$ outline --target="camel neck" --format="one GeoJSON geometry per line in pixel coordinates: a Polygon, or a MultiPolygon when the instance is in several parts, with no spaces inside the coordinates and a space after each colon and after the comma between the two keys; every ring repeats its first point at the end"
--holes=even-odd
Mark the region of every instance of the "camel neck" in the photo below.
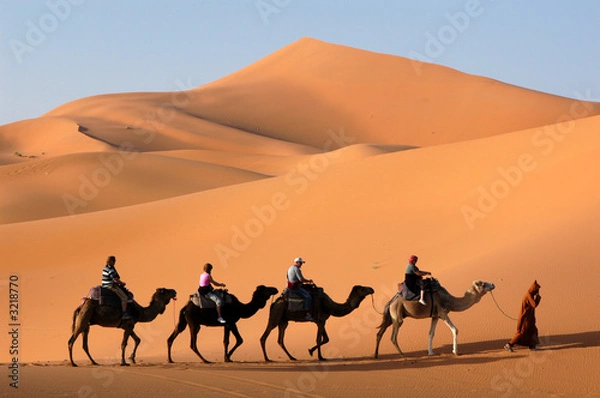
{"type": "Polygon", "coordinates": [[[242,303],[239,309],[239,314],[240,318],[246,319],[251,317],[257,313],[259,309],[263,308],[266,304],[266,300],[261,300],[254,295],[253,294],[252,300],[245,304],[242,303]]]}
{"type": "Polygon", "coordinates": [[[138,322],[151,322],[160,314],[166,309],[165,305],[153,300],[148,307],[142,307],[139,318],[138,322]]]}
{"type": "Polygon", "coordinates": [[[471,289],[465,293],[464,297],[457,297],[451,296],[451,299],[449,301],[448,309],[452,311],[457,312],[463,311],[468,309],[475,304],[481,300],[481,296],[475,292],[471,289]]]}
{"type": "Polygon", "coordinates": [[[361,299],[350,297],[343,303],[337,303],[327,296],[328,302],[326,305],[330,308],[331,315],[337,317],[342,317],[347,315],[353,311],[359,306],[361,299]]]}

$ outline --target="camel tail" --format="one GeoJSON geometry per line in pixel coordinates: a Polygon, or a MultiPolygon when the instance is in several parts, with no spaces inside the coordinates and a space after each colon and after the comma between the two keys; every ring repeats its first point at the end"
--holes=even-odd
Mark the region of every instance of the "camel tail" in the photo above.
{"type": "Polygon", "coordinates": [[[72,333],[74,333],[75,332],[76,322],[78,316],[81,310],[81,306],[80,306],[74,310],[72,324],[72,333]]]}
{"type": "Polygon", "coordinates": [[[185,306],[180,310],[179,319],[176,328],[177,333],[180,333],[184,331],[187,325],[187,321],[185,315],[186,306],[185,306]]]}
{"type": "Polygon", "coordinates": [[[391,325],[392,324],[392,320],[390,312],[390,305],[391,301],[385,305],[385,306],[383,310],[383,318],[381,323],[378,327],[378,329],[384,329],[391,325]]]}

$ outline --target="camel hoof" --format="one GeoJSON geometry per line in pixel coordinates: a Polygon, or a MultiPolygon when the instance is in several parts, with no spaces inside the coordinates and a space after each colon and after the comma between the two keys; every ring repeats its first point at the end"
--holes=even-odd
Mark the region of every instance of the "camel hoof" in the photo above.
{"type": "Polygon", "coordinates": [[[428,356],[437,356],[437,354],[435,352],[431,351],[432,352],[428,352],[428,356]]]}
{"type": "Polygon", "coordinates": [[[452,351],[453,354],[457,356],[461,355],[459,354],[458,351],[452,351]]]}
{"type": "Polygon", "coordinates": [[[223,361],[228,362],[230,363],[233,362],[230,358],[225,358],[226,359],[223,361]]]}
{"type": "Polygon", "coordinates": [[[319,361],[327,361],[327,359],[323,357],[321,357],[320,356],[319,361]]]}
{"type": "Polygon", "coordinates": [[[71,363],[72,367],[78,367],[78,365],[74,363],[71,363]]]}
{"type": "Polygon", "coordinates": [[[98,363],[94,361],[92,363],[93,366],[99,366],[99,363],[98,363]]]}
{"type": "Polygon", "coordinates": [[[120,366],[129,366],[131,365],[125,362],[123,362],[123,364],[122,362],[120,366]]]}

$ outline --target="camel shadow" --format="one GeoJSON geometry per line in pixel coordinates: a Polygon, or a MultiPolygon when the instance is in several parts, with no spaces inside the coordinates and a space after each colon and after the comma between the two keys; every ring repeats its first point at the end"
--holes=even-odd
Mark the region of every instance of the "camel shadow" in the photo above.
{"type": "MultiPolygon", "coordinates": [[[[325,361],[318,361],[310,359],[291,362],[287,361],[266,363],[258,362],[248,362],[243,364],[244,369],[259,369],[265,372],[284,372],[308,370],[312,372],[339,372],[358,371],[362,372],[403,369],[401,368],[422,369],[444,366],[461,365],[479,365],[514,360],[515,355],[505,352],[503,348],[508,339],[496,339],[478,342],[460,343],[461,355],[457,356],[451,354],[452,344],[447,344],[437,348],[438,355],[428,357],[427,350],[407,352],[403,358],[398,353],[380,354],[378,360],[371,357],[354,357],[332,358],[325,361]]],[[[561,334],[540,336],[540,349],[553,351],[571,349],[596,347],[600,346],[600,332],[581,332],[583,333],[561,334]]],[[[219,370],[239,370],[239,368],[227,366],[219,370]]],[[[527,347],[522,347],[522,352],[528,352],[527,347]]],[[[517,345],[517,352],[521,350],[517,345]]]]}
{"type": "MultiPolygon", "coordinates": [[[[600,331],[590,331],[588,332],[566,334],[544,335],[540,335],[540,344],[539,346],[541,350],[560,350],[578,348],[583,348],[596,347],[600,346],[600,331]]],[[[489,351],[494,351],[500,349],[510,340],[510,336],[505,339],[499,340],[492,340],[460,344],[460,354],[479,353],[489,351]]],[[[452,344],[446,344],[440,347],[439,351],[447,352],[452,350],[452,344]]],[[[520,347],[517,345],[517,349],[520,347]]]]}
{"type": "MultiPolygon", "coordinates": [[[[401,369],[406,368],[417,369],[460,364],[471,365],[477,365],[507,360],[511,360],[511,356],[505,355],[492,357],[488,355],[484,356],[457,357],[451,354],[428,356],[424,350],[424,356],[402,357],[395,355],[380,355],[378,359],[370,357],[350,357],[330,359],[325,361],[305,360],[263,363],[259,362],[244,363],[244,370],[258,370],[269,373],[306,371],[315,372],[349,372],[353,371],[370,372],[401,369]]],[[[225,366],[218,369],[222,370],[240,371],[239,368],[225,366]]]]}

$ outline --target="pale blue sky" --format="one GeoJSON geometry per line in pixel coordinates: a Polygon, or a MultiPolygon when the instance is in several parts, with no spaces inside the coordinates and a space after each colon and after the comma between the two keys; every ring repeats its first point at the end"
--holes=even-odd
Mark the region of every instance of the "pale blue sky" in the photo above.
{"type": "Polygon", "coordinates": [[[568,97],[600,100],[600,80],[598,76],[600,61],[600,1],[515,0],[416,0],[412,1],[290,0],[209,0],[161,1],[139,0],[0,0],[0,125],[40,115],[66,102],[96,94],[141,91],[171,91],[203,85],[240,69],[305,36],[367,50],[408,57],[418,57],[463,71],[496,79],[520,86],[568,97]]]}

